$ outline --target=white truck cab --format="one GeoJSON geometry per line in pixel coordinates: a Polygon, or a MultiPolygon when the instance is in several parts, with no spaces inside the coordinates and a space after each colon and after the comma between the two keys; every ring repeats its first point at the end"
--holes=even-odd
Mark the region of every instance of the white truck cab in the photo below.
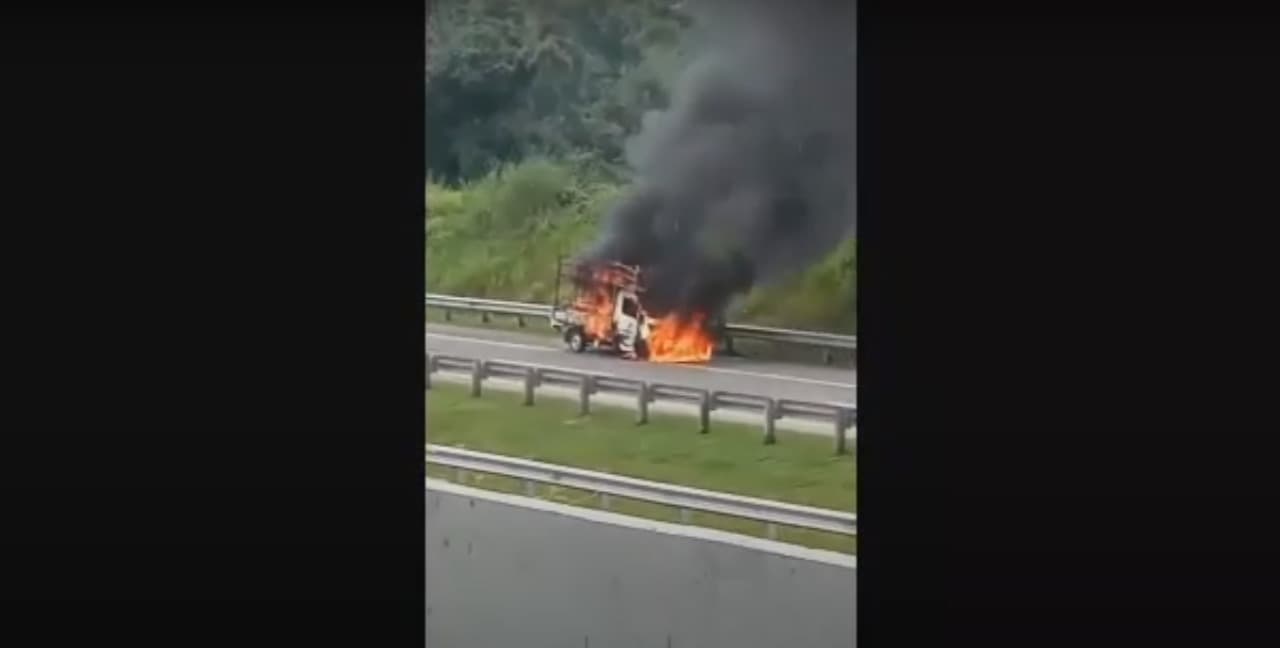
{"type": "Polygon", "coordinates": [[[624,290],[618,292],[615,302],[614,320],[618,336],[618,346],[624,357],[634,359],[636,355],[636,343],[646,337],[647,331],[642,331],[643,312],[636,295],[631,291],[624,290]]]}

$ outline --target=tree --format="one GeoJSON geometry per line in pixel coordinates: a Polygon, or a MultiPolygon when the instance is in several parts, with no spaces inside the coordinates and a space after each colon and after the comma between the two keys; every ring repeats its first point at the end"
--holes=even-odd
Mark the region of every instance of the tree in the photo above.
{"type": "Polygon", "coordinates": [[[533,155],[590,157],[607,166],[621,161],[625,138],[638,129],[643,112],[666,103],[666,89],[679,65],[679,38],[688,21],[669,0],[640,0],[606,5],[589,0],[544,0],[536,3],[513,0],[444,0],[436,5],[427,29],[427,165],[435,177],[453,181],[477,178],[500,165],[533,155]]]}

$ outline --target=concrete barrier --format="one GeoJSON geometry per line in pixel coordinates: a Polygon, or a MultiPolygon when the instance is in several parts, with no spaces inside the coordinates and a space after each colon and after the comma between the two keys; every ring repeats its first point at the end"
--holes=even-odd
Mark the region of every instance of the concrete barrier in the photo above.
{"type": "Polygon", "coordinates": [[[426,527],[426,644],[433,647],[516,646],[523,648],[629,647],[662,648],[841,648],[855,645],[855,557],[695,527],[686,527],[428,480],[426,527]]]}

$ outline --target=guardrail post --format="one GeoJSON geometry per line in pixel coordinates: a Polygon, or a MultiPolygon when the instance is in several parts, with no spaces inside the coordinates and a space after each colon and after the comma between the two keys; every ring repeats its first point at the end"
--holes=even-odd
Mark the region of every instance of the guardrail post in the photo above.
{"type": "Polygon", "coordinates": [[[636,425],[643,425],[648,423],[648,407],[650,399],[650,390],[648,382],[641,382],[638,389],[636,407],[636,425]]]}
{"type": "Polygon", "coordinates": [[[706,434],[709,430],[709,424],[711,404],[711,396],[709,391],[704,390],[700,393],[699,404],[699,432],[706,434]]]}
{"type": "Polygon", "coordinates": [[[838,409],[835,417],[835,450],[836,454],[845,454],[847,451],[847,432],[848,412],[843,409],[838,409]]]}
{"type": "Polygon", "coordinates": [[[534,403],[536,379],[536,371],[531,367],[526,367],[524,374],[524,405],[531,407],[534,403]]]}
{"type": "Polygon", "coordinates": [[[448,308],[443,308],[444,321],[448,322],[452,320],[452,311],[448,308]]]}
{"type": "Polygon", "coordinates": [[[769,521],[766,525],[766,537],[771,540],[777,540],[778,536],[778,528],[777,524],[769,521]]]}
{"type": "Polygon", "coordinates": [[[581,378],[579,385],[579,416],[587,416],[590,412],[591,376],[584,374],[581,378]]]}
{"type": "Polygon", "coordinates": [[[490,323],[491,319],[490,317],[490,313],[486,311],[481,311],[480,316],[481,314],[481,323],[490,323]]]}
{"type": "Polygon", "coordinates": [[[481,360],[475,360],[473,363],[471,377],[471,397],[481,397],[481,385],[484,375],[485,362],[481,360]]]}
{"type": "Polygon", "coordinates": [[[724,351],[725,355],[733,356],[737,354],[733,344],[733,337],[726,335],[723,338],[724,347],[724,351]]]}
{"type": "Polygon", "coordinates": [[[775,399],[768,399],[763,410],[764,444],[768,445],[776,442],[775,429],[775,424],[777,416],[777,405],[775,399]]]}
{"type": "Polygon", "coordinates": [[[516,315],[516,323],[518,328],[525,328],[525,320],[523,315],[516,315]]]}
{"type": "Polygon", "coordinates": [[[431,390],[432,359],[432,355],[428,352],[425,356],[424,386],[426,390],[431,390]]]}
{"type": "Polygon", "coordinates": [[[680,520],[682,524],[690,524],[692,519],[692,513],[690,509],[686,508],[680,508],[679,510],[680,520]]]}
{"type": "Polygon", "coordinates": [[[823,349],[823,362],[825,365],[829,365],[833,364],[834,358],[832,350],[828,349],[823,349]]]}
{"type": "Polygon", "coordinates": [[[611,497],[609,493],[600,492],[599,495],[599,502],[600,506],[603,510],[607,511],[611,510],[611,497]]]}

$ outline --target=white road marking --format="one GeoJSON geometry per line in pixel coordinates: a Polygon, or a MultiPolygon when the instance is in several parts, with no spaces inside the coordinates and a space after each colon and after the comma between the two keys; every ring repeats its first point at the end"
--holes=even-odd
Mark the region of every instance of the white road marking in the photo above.
{"type": "MultiPolygon", "coordinates": [[[[778,374],[765,373],[696,365],[679,365],[684,368],[724,374],[729,374],[794,382],[841,388],[856,388],[856,383],[848,383],[807,378],[778,374]]],[[[559,352],[558,348],[547,346],[495,341],[487,339],[448,335],[437,333],[426,333],[426,337],[448,340],[459,341],[502,347],[549,352],[559,352]]]]}
{"type": "Polygon", "coordinates": [[[524,349],[542,351],[546,352],[551,351],[557,351],[557,349],[546,346],[515,343],[501,342],[484,339],[459,336],[454,336],[435,333],[426,333],[426,337],[483,344],[503,347],[524,349]]]}
{"type": "Polygon", "coordinates": [[[856,383],[846,383],[831,381],[776,374],[762,373],[739,370],[700,366],[696,365],[688,365],[688,368],[697,369],[712,372],[765,378],[843,388],[856,388],[856,383]]]}

